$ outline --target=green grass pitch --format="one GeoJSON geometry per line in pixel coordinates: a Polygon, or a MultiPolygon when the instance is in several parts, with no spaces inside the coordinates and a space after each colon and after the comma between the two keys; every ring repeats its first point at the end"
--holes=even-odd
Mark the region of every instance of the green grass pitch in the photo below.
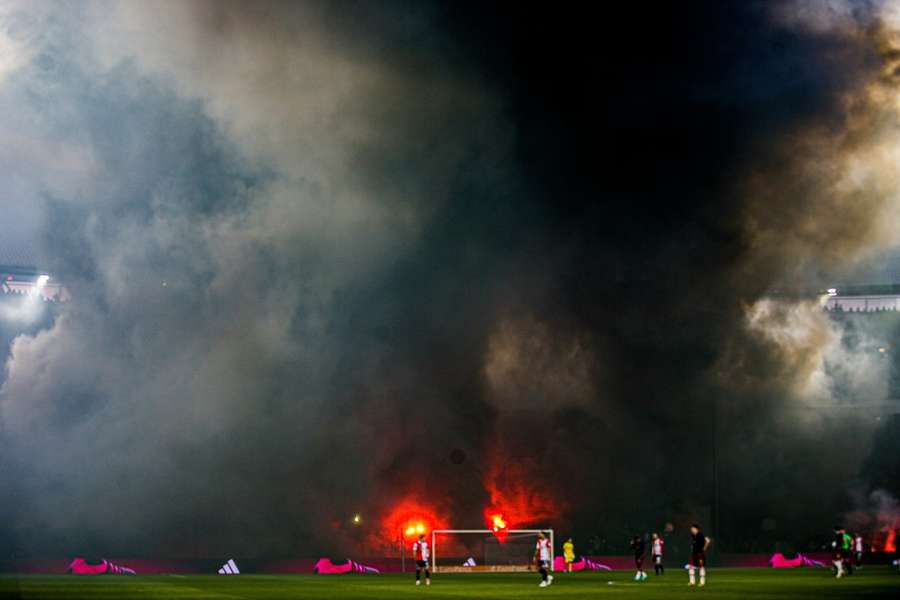
{"type": "Polygon", "coordinates": [[[414,587],[412,575],[346,576],[253,576],[148,576],[126,577],[18,576],[0,575],[0,598],[97,600],[138,599],[401,599],[423,598],[453,600],[467,598],[494,599],[564,598],[574,600],[603,597],[633,599],[749,599],[753,600],[847,598],[900,598],[900,572],[886,567],[869,567],[848,578],[836,581],[826,569],[801,569],[786,571],[759,569],[710,569],[707,587],[700,589],[688,587],[686,572],[672,568],[664,577],[650,577],[646,582],[635,583],[628,572],[557,574],[552,587],[539,589],[537,574],[449,574],[436,577],[431,587],[414,587]]]}

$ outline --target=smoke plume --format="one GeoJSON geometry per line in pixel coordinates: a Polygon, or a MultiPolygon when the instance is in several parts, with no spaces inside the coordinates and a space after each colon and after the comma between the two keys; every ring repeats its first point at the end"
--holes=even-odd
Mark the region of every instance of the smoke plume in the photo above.
{"type": "Polygon", "coordinates": [[[786,539],[807,540],[848,509],[845,482],[858,476],[878,424],[853,406],[891,402],[893,367],[877,348],[898,347],[896,330],[827,315],[810,292],[892,249],[898,233],[898,14],[890,3],[704,4],[647,16],[634,7],[612,7],[602,22],[622,33],[597,36],[597,21],[549,9],[539,16],[514,7],[471,8],[428,3],[278,2],[13,2],[0,8],[0,131],[10,143],[0,150],[0,169],[12,181],[10,211],[50,272],[72,291],[51,324],[11,341],[0,398],[1,492],[0,547],[20,555],[107,554],[286,556],[372,547],[417,517],[452,527],[479,527],[486,507],[501,509],[514,525],[542,525],[625,540],[636,531],[716,516],[724,540],[754,539],[764,518],[786,539]],[[712,489],[712,445],[717,449],[721,504],[712,489]],[[832,443],[837,461],[819,460],[832,443]],[[365,532],[349,524],[359,513],[365,532]]]}

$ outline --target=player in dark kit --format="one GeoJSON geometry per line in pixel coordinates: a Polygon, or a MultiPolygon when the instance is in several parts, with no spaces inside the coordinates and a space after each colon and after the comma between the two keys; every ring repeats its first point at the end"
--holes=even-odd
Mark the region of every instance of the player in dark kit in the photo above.
{"type": "Polygon", "coordinates": [[[636,570],[635,581],[642,581],[646,579],[647,575],[643,570],[643,564],[646,553],[646,544],[643,536],[634,536],[631,541],[631,547],[634,552],[634,557],[636,570]]]}
{"type": "Polygon", "coordinates": [[[836,578],[840,578],[844,576],[843,562],[844,564],[843,543],[843,531],[841,526],[835,525],[833,529],[834,535],[832,544],[833,552],[833,562],[835,569],[836,578]]]}
{"type": "Polygon", "coordinates": [[[853,546],[853,539],[844,528],[841,532],[843,537],[842,554],[843,552],[845,570],[847,575],[852,575],[854,571],[852,558],[853,546]]]}
{"type": "Polygon", "coordinates": [[[696,583],[695,574],[695,570],[699,568],[699,586],[705,586],[706,572],[705,566],[706,560],[706,552],[712,540],[702,533],[698,524],[692,524],[690,529],[691,535],[691,555],[689,565],[689,585],[694,586],[696,583]]]}
{"type": "Polygon", "coordinates": [[[833,561],[835,566],[836,578],[842,578],[845,574],[852,575],[853,571],[852,559],[853,545],[853,538],[848,534],[842,526],[836,525],[834,528],[834,540],[832,543],[833,551],[833,561]]]}

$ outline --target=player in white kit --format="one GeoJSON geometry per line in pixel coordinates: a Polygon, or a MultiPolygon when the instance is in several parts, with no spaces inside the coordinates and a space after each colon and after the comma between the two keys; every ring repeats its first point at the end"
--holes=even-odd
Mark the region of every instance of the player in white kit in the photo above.
{"type": "Polygon", "coordinates": [[[542,578],[539,587],[546,587],[552,584],[553,576],[549,574],[550,563],[551,559],[551,551],[550,542],[543,532],[539,532],[536,545],[535,560],[542,578]]]}
{"type": "Polygon", "coordinates": [[[416,564],[416,585],[421,585],[421,573],[424,569],[426,585],[431,585],[430,572],[428,566],[428,562],[430,555],[428,544],[423,533],[413,545],[412,549],[416,564]]]}
{"type": "Polygon", "coordinates": [[[651,555],[653,562],[656,575],[664,575],[664,570],[663,558],[664,552],[664,541],[657,533],[653,533],[651,540],[651,555]]]}

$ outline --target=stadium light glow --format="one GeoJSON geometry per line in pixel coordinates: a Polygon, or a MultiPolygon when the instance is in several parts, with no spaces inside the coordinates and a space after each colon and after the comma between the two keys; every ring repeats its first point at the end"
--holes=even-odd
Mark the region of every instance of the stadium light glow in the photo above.
{"type": "Polygon", "coordinates": [[[49,275],[43,274],[45,275],[40,275],[37,279],[36,284],[37,289],[41,289],[45,287],[49,281],[50,278],[49,275]]]}
{"type": "Polygon", "coordinates": [[[828,296],[833,297],[838,295],[838,290],[835,288],[829,288],[826,290],[828,296]]]}
{"type": "Polygon", "coordinates": [[[360,525],[362,521],[361,515],[359,514],[355,514],[352,519],[352,523],[355,525],[360,525]]]}

